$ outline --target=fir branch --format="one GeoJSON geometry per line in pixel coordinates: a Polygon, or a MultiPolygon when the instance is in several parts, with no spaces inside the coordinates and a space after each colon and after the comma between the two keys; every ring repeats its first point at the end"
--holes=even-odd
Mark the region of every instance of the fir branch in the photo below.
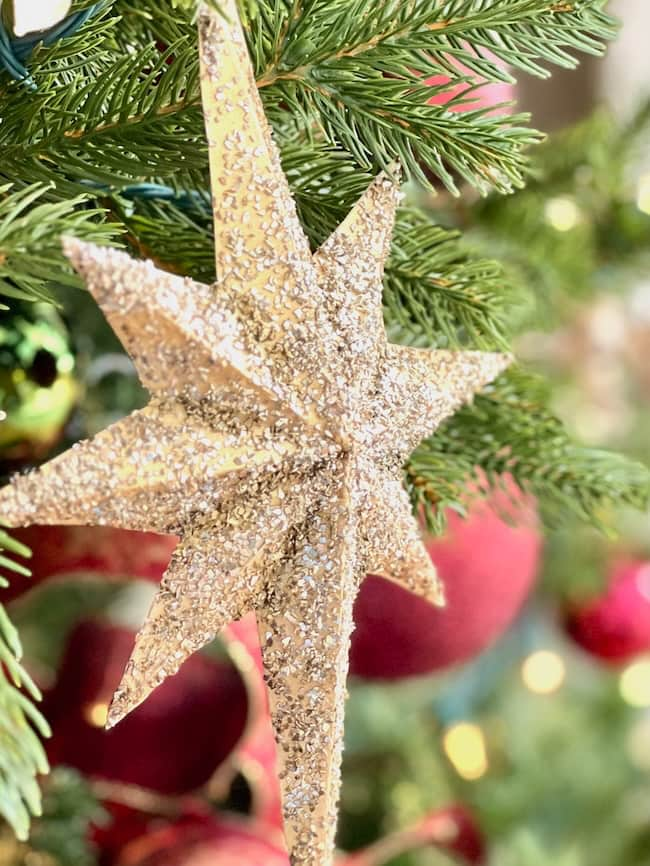
{"type": "Polygon", "coordinates": [[[533,74],[548,76],[538,61],[568,66],[577,65],[568,50],[601,54],[604,42],[615,34],[615,21],[603,11],[605,0],[579,0],[562,4],[554,0],[450,0],[433,4],[428,0],[380,0],[370,6],[365,0],[356,0],[351,6],[348,0],[306,0],[298,6],[298,14],[288,1],[263,0],[252,35],[262,40],[260,30],[277,31],[281,29],[280,18],[292,19],[284,29],[281,49],[268,56],[261,77],[264,82],[288,77],[311,66],[358,56],[382,49],[412,51],[418,64],[423,61],[417,54],[424,53],[444,63],[444,55],[459,58],[475,72],[486,79],[503,80],[504,70],[484,53],[487,48],[497,59],[533,74]]]}
{"type": "Polygon", "coordinates": [[[188,187],[201,186],[205,180],[206,160],[202,115],[199,106],[198,65],[195,48],[182,42],[171,46],[163,53],[151,45],[134,57],[127,55],[113,61],[99,76],[77,81],[75,86],[64,85],[30,95],[25,101],[32,103],[29,117],[12,99],[4,112],[5,122],[0,130],[0,142],[3,146],[2,176],[27,182],[55,179],[62,194],[71,196],[79,192],[82,184],[90,182],[120,186],[138,179],[166,179],[188,187]],[[167,58],[175,52],[175,62],[167,64],[167,58]]]}
{"type": "Polygon", "coordinates": [[[117,233],[117,226],[96,221],[104,212],[84,206],[88,199],[82,196],[67,202],[49,203],[41,201],[49,189],[48,185],[36,184],[14,192],[9,185],[0,186],[0,295],[28,300],[55,300],[55,286],[83,286],[81,281],[62,254],[60,240],[62,234],[69,233],[101,243],[115,240],[117,233]]]}
{"type": "Polygon", "coordinates": [[[455,114],[449,110],[469,97],[467,93],[451,100],[445,108],[428,104],[435,91],[423,81],[427,75],[444,73],[457,83],[468,79],[459,72],[459,64],[484,81],[508,80],[502,61],[535,74],[546,75],[538,60],[569,66],[576,65],[566,48],[597,53],[613,32],[612,20],[603,13],[601,0],[564,4],[542,0],[455,0],[435,5],[425,0],[384,0],[371,6],[361,0],[351,5],[345,0],[307,0],[292,17],[288,2],[270,5],[267,0],[251,26],[250,38],[259,73],[258,86],[276,92],[265,96],[269,110],[279,106],[312,119],[331,143],[343,145],[363,167],[385,168],[397,156],[411,174],[427,184],[421,163],[437,174],[449,191],[456,192],[455,173],[484,192],[493,187],[503,192],[522,185],[525,168],[524,147],[539,139],[536,134],[518,125],[528,118],[520,116],[498,118],[479,111],[455,114]],[[284,34],[278,46],[278,33],[284,34]]]}
{"type": "MultiPolygon", "coordinates": [[[[49,736],[49,727],[33,702],[40,700],[40,692],[20,663],[22,651],[17,633],[3,608],[0,604],[0,744],[0,813],[12,827],[19,839],[26,839],[31,815],[41,814],[41,796],[36,777],[48,772],[47,759],[38,735],[45,737],[49,736]]],[[[29,550],[0,530],[0,549],[22,557],[30,555],[29,550]]],[[[15,573],[29,574],[28,570],[3,554],[0,558],[0,566],[15,573]]],[[[7,586],[7,581],[0,576],[0,584],[7,586]]]]}
{"type": "Polygon", "coordinates": [[[522,185],[526,166],[525,147],[540,140],[540,135],[523,125],[528,119],[528,115],[494,116],[482,108],[455,114],[452,109],[467,99],[465,95],[452,97],[445,108],[428,103],[437,91],[408,71],[409,57],[402,57],[393,70],[379,69],[361,59],[350,60],[345,58],[335,64],[312,68],[308,76],[299,80],[279,81],[273,85],[274,95],[265,95],[271,117],[277,119],[279,106],[287,106],[295,114],[313,118],[328,142],[337,147],[342,146],[365,170],[387,169],[397,158],[409,176],[430,187],[430,181],[424,166],[435,174],[452,193],[458,194],[457,177],[462,178],[484,193],[494,188],[506,193],[522,185]]]}
{"type": "Polygon", "coordinates": [[[454,347],[468,345],[477,348],[509,348],[509,321],[516,306],[514,295],[505,281],[502,268],[497,262],[473,256],[464,247],[460,233],[446,230],[435,224],[422,212],[411,209],[399,212],[391,257],[387,265],[384,296],[386,321],[390,333],[399,334],[400,341],[417,342],[421,344],[454,347]]]}
{"type": "Polygon", "coordinates": [[[625,290],[632,279],[647,269],[650,216],[637,205],[632,169],[641,162],[642,148],[646,147],[650,128],[650,101],[642,104],[629,122],[621,124],[608,111],[600,110],[583,122],[554,136],[535,152],[532,162],[533,171],[525,189],[509,199],[493,196],[473,204],[470,211],[463,202],[447,202],[442,216],[462,230],[468,242],[477,252],[494,256],[501,262],[511,284],[516,287],[518,296],[527,289],[531,303],[525,319],[536,326],[557,322],[559,310],[576,301],[584,301],[600,291],[625,290]],[[552,217],[554,204],[568,208],[573,221],[565,226],[557,226],[552,217]]]}
{"type": "Polygon", "coordinates": [[[429,525],[439,529],[444,517],[442,512],[445,507],[463,508],[468,479],[480,482],[483,476],[495,484],[503,473],[509,473],[522,489],[538,497],[544,517],[551,525],[559,523],[566,515],[573,514],[582,521],[606,528],[604,517],[609,509],[623,505],[645,510],[650,502],[650,469],[618,454],[578,446],[572,442],[562,423],[549,409],[549,388],[538,377],[513,369],[478,396],[472,404],[462,409],[430,439],[425,441],[412,456],[407,468],[407,480],[415,506],[424,506],[429,525]]]}
{"type": "MultiPolygon", "coordinates": [[[[596,0],[565,7],[542,0],[452,1],[441,6],[420,0],[407,3],[385,0],[367,10],[367,0],[358,0],[350,10],[347,0],[271,3],[266,0],[249,19],[250,50],[260,71],[259,83],[265,104],[280,136],[288,118],[319,134],[336,147],[342,146],[362,168],[375,172],[399,157],[408,173],[427,183],[424,164],[454,192],[459,177],[485,192],[493,187],[505,192],[521,185],[526,169],[525,147],[540,137],[524,126],[525,116],[496,117],[480,109],[459,114],[449,110],[468,99],[467,93],[453,98],[446,107],[428,104],[436,90],[425,84],[425,76],[446,71],[455,83],[468,79],[457,70],[459,60],[474,74],[491,81],[508,77],[497,61],[484,53],[487,46],[500,58],[530,66],[534,57],[566,63],[560,45],[597,51],[596,37],[606,38],[611,29],[596,0]]],[[[183,186],[201,186],[205,178],[204,139],[197,74],[196,38],[190,16],[158,11],[150,0],[137,5],[122,0],[110,7],[124,16],[118,28],[115,17],[98,21],[94,26],[104,28],[104,46],[76,77],[73,66],[66,67],[61,46],[40,51],[33,73],[41,88],[18,108],[15,98],[0,98],[0,112],[5,119],[0,135],[5,154],[4,176],[9,179],[43,180],[65,171],[72,180],[120,185],[138,180],[161,181],[183,186]],[[168,56],[153,47],[155,43],[169,45],[168,56]],[[63,64],[59,79],[52,72],[52,64],[63,64]]],[[[68,44],[89,51],[86,27],[68,44]]]]}

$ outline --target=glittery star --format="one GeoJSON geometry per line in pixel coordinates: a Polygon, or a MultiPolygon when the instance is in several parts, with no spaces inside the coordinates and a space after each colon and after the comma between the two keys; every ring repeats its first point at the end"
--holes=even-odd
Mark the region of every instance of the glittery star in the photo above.
{"type": "Polygon", "coordinates": [[[152,395],[150,404],[26,476],[16,477],[0,494],[0,513],[8,524],[92,524],[177,534],[181,539],[142,629],[110,709],[109,725],[114,725],[226,625],[252,610],[256,612],[277,743],[287,842],[293,866],[328,866],[332,862],[340,777],[344,704],[353,601],[366,572],[381,573],[438,604],[443,596],[401,483],[402,465],[418,443],[507,365],[509,358],[499,354],[421,350],[387,344],[382,317],[382,281],[399,195],[397,181],[381,174],[323,248],[311,254],[259,98],[234,0],[227,0],[224,17],[203,7],[199,22],[203,101],[210,156],[218,281],[211,287],[169,274],[120,252],[66,239],[64,248],[134,361],[142,381],[152,395]]]}

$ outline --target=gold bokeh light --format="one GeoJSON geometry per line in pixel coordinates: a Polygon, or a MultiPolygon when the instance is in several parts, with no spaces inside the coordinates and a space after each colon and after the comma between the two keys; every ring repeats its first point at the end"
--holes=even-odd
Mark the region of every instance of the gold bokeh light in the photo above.
{"type": "Polygon", "coordinates": [[[646,658],[630,664],[622,673],[619,682],[619,687],[620,693],[624,701],[631,706],[641,708],[650,707],[650,658],[646,658]]]}
{"type": "Polygon", "coordinates": [[[549,695],[559,690],[564,683],[566,676],[566,667],[563,658],[555,652],[547,650],[540,650],[527,657],[523,663],[521,673],[524,684],[532,692],[542,695],[549,695]]]}
{"type": "Polygon", "coordinates": [[[466,780],[476,780],[480,778],[488,771],[488,760],[484,735],[480,727],[474,724],[466,722],[461,722],[448,727],[443,736],[443,745],[445,753],[458,774],[466,780]]]}
{"type": "Polygon", "coordinates": [[[107,719],[109,706],[107,702],[97,702],[86,705],[84,709],[83,715],[86,722],[94,727],[101,728],[105,726],[107,719]]]}

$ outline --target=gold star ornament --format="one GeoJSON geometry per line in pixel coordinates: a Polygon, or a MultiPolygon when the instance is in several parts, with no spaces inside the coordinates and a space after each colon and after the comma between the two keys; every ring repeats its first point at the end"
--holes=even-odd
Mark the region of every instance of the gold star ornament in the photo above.
{"type": "Polygon", "coordinates": [[[329,866],[333,858],[353,602],[366,572],[382,574],[437,604],[443,595],[401,482],[403,463],[420,441],[508,365],[509,358],[499,354],[421,350],[388,344],[382,320],[382,280],[399,194],[395,180],[381,174],[334,233],[314,255],[301,226],[257,90],[234,0],[221,1],[225,16],[204,6],[199,19],[203,106],[209,146],[218,280],[211,287],[172,275],[118,251],[65,239],[65,250],[129,352],[152,399],[148,405],[28,475],[17,477],[0,493],[0,515],[8,524],[89,524],[177,534],[181,539],[140,633],[110,709],[108,726],[115,725],[228,623],[256,611],[277,744],[287,843],[293,866],[329,866]]]}

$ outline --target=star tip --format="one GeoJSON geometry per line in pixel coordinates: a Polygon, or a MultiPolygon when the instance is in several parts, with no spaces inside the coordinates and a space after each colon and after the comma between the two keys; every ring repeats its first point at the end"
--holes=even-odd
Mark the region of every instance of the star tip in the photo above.
{"type": "Polygon", "coordinates": [[[72,235],[61,235],[61,246],[64,254],[76,269],[80,266],[84,255],[95,250],[95,245],[82,240],[72,235]]]}
{"type": "Polygon", "coordinates": [[[385,173],[386,176],[397,185],[400,185],[403,175],[401,162],[396,159],[390,162],[386,168],[385,173]]]}
{"type": "Polygon", "coordinates": [[[233,23],[232,6],[232,0],[202,0],[199,4],[197,15],[199,19],[208,24],[213,22],[231,24],[233,23]]]}
{"type": "Polygon", "coordinates": [[[108,709],[104,729],[107,731],[112,729],[118,725],[131,711],[134,708],[126,706],[114,697],[108,709]]]}
{"type": "Polygon", "coordinates": [[[434,606],[440,608],[445,608],[447,605],[447,600],[445,587],[438,574],[435,568],[431,584],[431,593],[429,599],[434,606]]]}
{"type": "Polygon", "coordinates": [[[509,352],[499,353],[498,362],[501,373],[505,370],[512,364],[515,362],[515,357],[513,353],[509,352]]]}
{"type": "Polygon", "coordinates": [[[436,590],[433,596],[432,601],[433,605],[438,608],[443,609],[447,608],[447,600],[446,593],[443,587],[439,586],[436,590]]]}
{"type": "Polygon", "coordinates": [[[61,236],[61,245],[64,252],[67,256],[77,251],[80,243],[79,239],[72,235],[65,234],[61,236]]]}

